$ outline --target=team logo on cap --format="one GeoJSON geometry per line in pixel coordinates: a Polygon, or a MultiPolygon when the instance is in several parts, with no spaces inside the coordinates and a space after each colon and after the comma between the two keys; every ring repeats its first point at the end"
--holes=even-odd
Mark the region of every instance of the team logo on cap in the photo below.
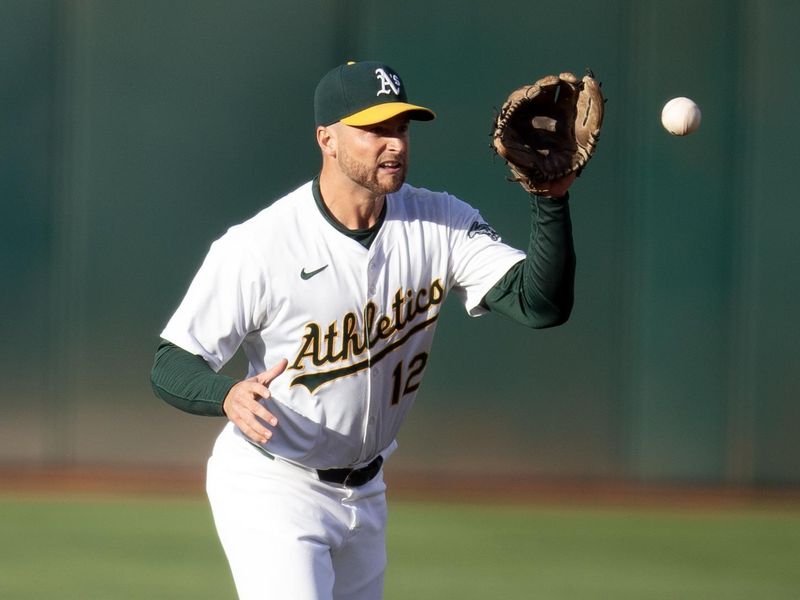
{"type": "Polygon", "coordinates": [[[393,73],[389,74],[382,68],[378,68],[375,72],[377,79],[381,83],[381,87],[377,93],[376,96],[383,94],[392,95],[390,94],[399,95],[401,86],[401,81],[398,75],[393,73]]]}

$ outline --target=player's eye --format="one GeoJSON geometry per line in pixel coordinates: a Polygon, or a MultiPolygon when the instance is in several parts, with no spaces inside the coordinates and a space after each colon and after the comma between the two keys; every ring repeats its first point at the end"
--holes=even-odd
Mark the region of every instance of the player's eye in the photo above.
{"type": "Polygon", "coordinates": [[[381,123],[365,126],[362,129],[368,133],[377,137],[389,137],[400,136],[404,137],[407,135],[409,128],[409,124],[405,123],[397,125],[388,125],[381,123]]]}

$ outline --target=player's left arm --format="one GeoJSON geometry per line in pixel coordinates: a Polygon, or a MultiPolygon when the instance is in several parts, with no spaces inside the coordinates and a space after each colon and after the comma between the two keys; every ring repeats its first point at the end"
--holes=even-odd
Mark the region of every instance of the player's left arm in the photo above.
{"type": "Polygon", "coordinates": [[[544,328],[560,325],[567,321],[571,313],[574,299],[575,257],[569,203],[568,189],[576,177],[572,175],[552,182],[549,190],[531,198],[531,232],[526,258],[512,267],[489,291],[483,298],[482,305],[491,312],[505,316],[529,327],[544,328]]]}

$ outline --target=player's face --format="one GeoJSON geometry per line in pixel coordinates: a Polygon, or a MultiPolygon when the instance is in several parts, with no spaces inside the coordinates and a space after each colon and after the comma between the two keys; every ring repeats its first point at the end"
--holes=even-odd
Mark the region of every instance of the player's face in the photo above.
{"type": "Polygon", "coordinates": [[[342,173],[354,182],[379,196],[399,190],[406,178],[408,163],[409,118],[399,115],[391,119],[374,125],[354,127],[341,124],[341,129],[337,151],[337,162],[342,173]]]}

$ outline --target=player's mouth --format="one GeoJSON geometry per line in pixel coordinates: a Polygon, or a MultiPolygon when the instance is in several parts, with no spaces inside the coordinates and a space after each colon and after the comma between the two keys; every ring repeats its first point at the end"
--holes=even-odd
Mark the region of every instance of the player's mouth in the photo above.
{"type": "Polygon", "coordinates": [[[386,172],[393,173],[397,173],[402,171],[403,167],[403,163],[399,161],[383,161],[378,164],[380,169],[386,172]]]}

